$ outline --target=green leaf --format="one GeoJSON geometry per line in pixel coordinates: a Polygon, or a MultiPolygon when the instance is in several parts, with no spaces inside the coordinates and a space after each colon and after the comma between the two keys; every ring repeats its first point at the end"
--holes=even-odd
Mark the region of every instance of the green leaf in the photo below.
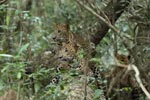
{"type": "Polygon", "coordinates": [[[21,79],[22,74],[20,73],[22,72],[18,72],[17,77],[19,79],[21,79]]]}
{"type": "Polygon", "coordinates": [[[82,48],[78,53],[78,57],[80,58],[84,58],[86,54],[84,50],[82,48]]]}
{"type": "Polygon", "coordinates": [[[18,55],[19,55],[28,48],[29,44],[28,42],[27,44],[23,45],[20,49],[18,55]]]}
{"type": "Polygon", "coordinates": [[[95,94],[93,100],[95,100],[101,96],[102,92],[102,90],[98,89],[96,91],[95,89],[95,94]]]}
{"type": "Polygon", "coordinates": [[[36,93],[40,90],[41,84],[37,82],[37,83],[34,84],[34,88],[36,93]]]}
{"type": "Polygon", "coordinates": [[[6,57],[10,58],[14,56],[7,54],[0,54],[0,57],[6,57]]]}
{"type": "Polygon", "coordinates": [[[0,90],[4,88],[5,87],[5,83],[1,80],[0,81],[0,90]]]}
{"type": "Polygon", "coordinates": [[[7,15],[6,18],[6,25],[9,26],[10,20],[10,15],[7,15]]]}
{"type": "Polygon", "coordinates": [[[97,63],[100,63],[100,59],[98,58],[93,58],[89,60],[95,62],[97,63]]]}
{"type": "Polygon", "coordinates": [[[62,83],[60,86],[61,91],[62,90],[64,90],[64,85],[62,83]]]}
{"type": "Polygon", "coordinates": [[[124,87],[123,90],[125,91],[129,91],[127,92],[131,91],[131,88],[129,87],[124,87]]]}
{"type": "Polygon", "coordinates": [[[1,71],[2,73],[6,71],[8,68],[8,66],[7,66],[3,67],[3,69],[1,71]]]}

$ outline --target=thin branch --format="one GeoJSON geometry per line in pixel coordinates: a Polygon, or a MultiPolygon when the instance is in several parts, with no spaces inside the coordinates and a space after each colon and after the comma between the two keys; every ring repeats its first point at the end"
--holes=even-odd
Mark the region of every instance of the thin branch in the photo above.
{"type": "Polygon", "coordinates": [[[119,64],[117,61],[117,66],[127,68],[127,70],[134,70],[135,72],[135,77],[137,82],[141,88],[142,90],[149,99],[150,99],[150,94],[144,86],[140,78],[140,73],[138,69],[135,65],[131,64],[133,65],[129,65],[119,64]]]}
{"type": "Polygon", "coordinates": [[[118,60],[114,57],[116,65],[117,66],[124,68],[127,68],[127,72],[131,70],[134,70],[135,72],[135,77],[137,81],[137,82],[141,88],[142,90],[149,99],[150,99],[150,94],[144,86],[140,78],[140,73],[138,69],[135,65],[131,64],[127,65],[123,64],[120,64],[118,60]]]}
{"type": "Polygon", "coordinates": [[[88,61],[87,59],[83,59],[84,71],[84,79],[85,77],[84,84],[84,100],[87,100],[87,73],[88,61]]]}
{"type": "Polygon", "coordinates": [[[1,0],[0,3],[1,4],[3,4],[8,1],[6,0],[1,0]]]}
{"type": "Polygon", "coordinates": [[[96,10],[95,6],[92,4],[94,3],[92,3],[88,0],[87,1],[87,2],[92,9],[95,10],[96,10]]]}
{"type": "Polygon", "coordinates": [[[130,65],[127,67],[131,67],[133,71],[134,69],[135,73],[135,77],[138,83],[142,90],[148,98],[149,100],[150,98],[150,94],[144,86],[140,78],[140,73],[138,69],[135,65],[130,65]]]}
{"type": "Polygon", "coordinates": [[[117,32],[117,34],[119,37],[124,39],[124,37],[130,40],[134,40],[130,37],[125,35],[123,36],[120,35],[120,30],[119,30],[115,27],[108,21],[97,13],[89,7],[88,6],[83,4],[80,0],[76,0],[77,3],[81,6],[87,10],[92,14],[95,16],[107,25],[108,25],[108,27],[114,31],[116,34],[117,32]]]}
{"type": "Polygon", "coordinates": [[[98,18],[103,22],[109,26],[114,32],[119,33],[119,31],[112,25],[108,22],[101,16],[94,11],[90,8],[82,3],[81,2],[80,0],[76,0],[78,4],[85,8],[87,10],[91,13],[98,18]]]}

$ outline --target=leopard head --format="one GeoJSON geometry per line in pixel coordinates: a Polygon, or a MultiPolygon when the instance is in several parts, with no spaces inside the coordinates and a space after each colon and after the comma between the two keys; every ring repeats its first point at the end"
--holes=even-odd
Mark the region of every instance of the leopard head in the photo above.
{"type": "Polygon", "coordinates": [[[54,33],[53,40],[57,42],[64,42],[68,40],[68,38],[69,34],[68,36],[69,30],[69,25],[65,24],[55,24],[54,29],[54,33]]]}

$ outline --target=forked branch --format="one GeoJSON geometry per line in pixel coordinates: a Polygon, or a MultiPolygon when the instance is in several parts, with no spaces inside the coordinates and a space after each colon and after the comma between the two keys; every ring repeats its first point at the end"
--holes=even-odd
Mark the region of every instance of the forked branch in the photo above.
{"type": "Polygon", "coordinates": [[[135,76],[136,80],[141,88],[142,90],[148,98],[149,100],[150,98],[150,94],[144,86],[140,78],[140,73],[138,69],[135,65],[129,65],[128,67],[132,68],[131,69],[135,71],[135,76]]]}
{"type": "Polygon", "coordinates": [[[149,100],[150,98],[150,94],[144,86],[140,78],[140,73],[137,67],[138,66],[136,66],[132,64],[130,65],[131,64],[127,65],[119,64],[117,61],[117,66],[127,68],[127,70],[133,70],[135,73],[135,77],[137,82],[142,90],[148,98],[149,100]]]}
{"type": "Polygon", "coordinates": [[[119,18],[121,14],[124,10],[127,5],[128,7],[128,5],[130,1],[131,0],[127,0],[127,1],[123,3],[119,0],[117,0],[115,5],[114,6],[113,8],[110,1],[110,5],[109,3],[107,7],[106,6],[106,11],[104,12],[108,17],[108,19],[104,16],[105,17],[101,17],[104,15],[102,13],[102,15],[98,13],[88,6],[84,4],[79,0],[76,0],[76,1],[80,6],[84,8],[99,19],[102,23],[99,24],[103,27],[102,28],[98,28],[98,30],[96,34],[92,37],[92,41],[95,45],[99,44],[99,43],[108,31],[109,28],[113,30],[119,37],[123,39],[126,38],[130,40],[134,40],[130,37],[126,35],[128,34],[124,34],[122,37],[120,33],[121,31],[114,26],[112,24],[112,19],[114,19],[115,22],[118,18],[119,18]],[[111,14],[111,10],[114,11],[114,18],[111,17],[113,17],[111,14]],[[108,21],[109,18],[110,21],[108,21]]]}

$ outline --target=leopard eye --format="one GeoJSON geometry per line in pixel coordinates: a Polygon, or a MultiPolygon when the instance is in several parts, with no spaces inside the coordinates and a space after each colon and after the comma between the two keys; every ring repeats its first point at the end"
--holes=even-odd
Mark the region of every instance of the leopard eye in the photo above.
{"type": "Polygon", "coordinates": [[[56,31],[59,33],[62,31],[60,30],[56,31]]]}
{"type": "Polygon", "coordinates": [[[64,58],[62,57],[64,56],[61,56],[57,58],[61,59],[64,58]]]}

